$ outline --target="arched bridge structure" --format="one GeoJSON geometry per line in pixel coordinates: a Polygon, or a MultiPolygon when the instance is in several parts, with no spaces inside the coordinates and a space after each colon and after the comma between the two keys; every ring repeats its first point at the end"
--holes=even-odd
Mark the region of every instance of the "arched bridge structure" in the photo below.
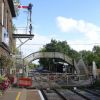
{"type": "MultiPolygon", "coordinates": [[[[79,86],[80,84],[82,85],[86,85],[90,84],[90,78],[89,78],[87,73],[88,73],[85,65],[83,61],[82,62],[82,58],[78,63],[74,62],[76,61],[72,59],[66,55],[62,53],[58,52],[36,52],[32,53],[24,58],[23,59],[24,64],[26,68],[26,70],[24,74],[27,76],[28,76],[28,67],[29,63],[30,63],[35,60],[41,58],[59,58],[63,60],[69,64],[74,67],[77,73],[77,74],[72,73],[72,75],[68,75],[67,73],[62,73],[62,75],[60,75],[61,79],[60,77],[60,80],[67,80],[67,85],[75,86],[79,86]]],[[[58,81],[59,79],[59,75],[57,76],[57,72],[54,77],[56,78],[54,78],[55,80],[53,82],[57,80],[57,78],[58,76],[58,81]]],[[[42,81],[41,75],[42,77],[42,72],[41,74],[39,73],[38,73],[40,78],[39,81],[39,82],[36,80],[38,82],[39,84],[41,79],[42,81]]],[[[49,79],[49,77],[47,76],[51,76],[49,75],[44,75],[48,77],[46,78],[49,79]]],[[[49,84],[50,81],[47,80],[49,84]]],[[[45,73],[48,74],[50,73],[45,73]]],[[[35,78],[35,73],[34,76],[35,78]]],[[[37,78],[37,73],[36,76],[37,78]]]]}
{"type": "Polygon", "coordinates": [[[71,58],[64,54],[59,52],[35,52],[27,56],[23,59],[24,61],[25,66],[26,65],[35,60],[41,58],[59,58],[63,60],[68,63],[68,64],[73,65],[73,60],[71,58]]]}
{"type": "Polygon", "coordinates": [[[75,67],[76,70],[79,75],[80,71],[78,67],[76,65],[74,66],[74,62],[73,59],[72,59],[66,55],[62,53],[58,52],[35,52],[33,53],[32,53],[24,58],[23,59],[24,65],[27,66],[28,66],[28,64],[37,59],[42,58],[59,58],[63,60],[68,63],[68,64],[75,67]]]}

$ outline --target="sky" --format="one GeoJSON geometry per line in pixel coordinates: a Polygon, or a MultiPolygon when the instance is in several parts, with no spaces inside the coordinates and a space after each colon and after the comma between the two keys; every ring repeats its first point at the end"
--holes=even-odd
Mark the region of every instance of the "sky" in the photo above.
{"type": "MultiPolygon", "coordinates": [[[[67,41],[71,48],[78,51],[83,50],[92,50],[92,49],[94,45],[99,45],[100,47],[100,0],[20,0],[20,4],[23,5],[27,5],[30,3],[34,4],[33,5],[32,12],[32,23],[33,29],[32,34],[34,34],[34,38],[26,43],[20,48],[23,53],[23,55],[27,56],[28,55],[31,53],[39,51],[45,44],[50,43],[51,39],[54,39],[58,41],[67,41]]],[[[21,9],[19,10],[19,14],[15,19],[14,17],[13,23],[15,24],[16,28],[19,27],[26,27],[27,23],[27,10],[23,9],[21,9]]],[[[21,30],[17,30],[18,33],[25,33],[25,31],[21,30]]],[[[19,45],[19,41],[17,41],[17,46],[19,45]]],[[[26,40],[21,40],[24,41],[26,40]]]]}

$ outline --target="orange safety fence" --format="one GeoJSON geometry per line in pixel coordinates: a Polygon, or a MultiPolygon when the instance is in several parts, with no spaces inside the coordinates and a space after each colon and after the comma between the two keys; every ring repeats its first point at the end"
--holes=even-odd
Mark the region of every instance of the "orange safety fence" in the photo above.
{"type": "Polygon", "coordinates": [[[30,78],[19,78],[18,80],[18,84],[17,82],[18,86],[20,86],[27,87],[32,86],[32,79],[30,78]]]}

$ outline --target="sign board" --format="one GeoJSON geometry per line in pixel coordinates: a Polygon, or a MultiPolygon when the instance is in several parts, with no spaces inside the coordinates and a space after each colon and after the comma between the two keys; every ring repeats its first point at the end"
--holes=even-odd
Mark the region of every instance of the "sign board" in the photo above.
{"type": "Polygon", "coordinates": [[[9,35],[7,31],[3,26],[2,28],[2,42],[6,44],[8,47],[9,45],[9,35]]]}
{"type": "Polygon", "coordinates": [[[19,73],[22,74],[23,72],[22,68],[21,70],[20,68],[19,73]]]}

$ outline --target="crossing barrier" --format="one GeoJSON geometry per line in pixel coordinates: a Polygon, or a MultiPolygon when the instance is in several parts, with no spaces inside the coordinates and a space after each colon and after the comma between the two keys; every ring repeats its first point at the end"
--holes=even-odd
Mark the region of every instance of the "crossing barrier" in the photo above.
{"type": "Polygon", "coordinates": [[[30,78],[19,78],[18,80],[18,84],[17,82],[18,86],[23,87],[28,87],[32,86],[32,79],[30,78]]]}

